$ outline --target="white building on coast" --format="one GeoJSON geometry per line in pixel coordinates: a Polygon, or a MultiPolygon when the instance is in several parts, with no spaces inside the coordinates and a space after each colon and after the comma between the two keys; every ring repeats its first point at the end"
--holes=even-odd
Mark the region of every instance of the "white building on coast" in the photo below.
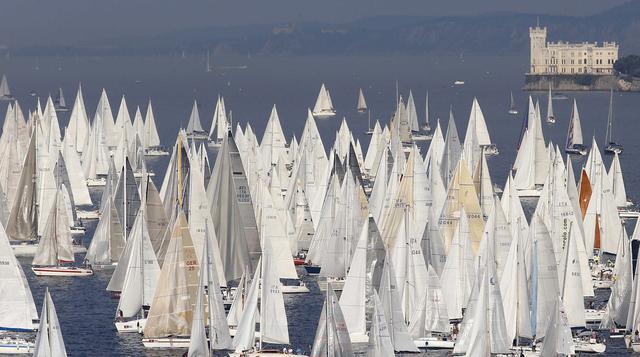
{"type": "Polygon", "coordinates": [[[585,74],[604,75],[613,74],[613,65],[618,58],[618,52],[619,46],[614,42],[603,42],[600,46],[597,42],[593,43],[585,42],[581,43],[555,42],[546,42],[547,32],[546,27],[541,27],[537,26],[529,28],[530,38],[530,65],[529,74],[551,74],[558,75],[585,74]]]}

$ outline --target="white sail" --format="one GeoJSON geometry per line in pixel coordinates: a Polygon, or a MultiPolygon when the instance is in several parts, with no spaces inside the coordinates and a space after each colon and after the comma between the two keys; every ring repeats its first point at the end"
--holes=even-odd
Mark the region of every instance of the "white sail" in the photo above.
{"type": "Polygon", "coordinates": [[[199,266],[184,213],[180,211],[173,227],[171,238],[164,259],[153,300],[144,329],[144,338],[153,338],[171,336],[189,336],[191,330],[193,307],[195,303],[199,266]]]}
{"type": "Polygon", "coordinates": [[[74,255],[72,249],[72,243],[71,234],[67,212],[61,193],[57,192],[55,196],[50,212],[47,216],[47,222],[40,240],[32,264],[44,266],[51,265],[56,265],[60,262],[74,262],[74,255]]]}
{"type": "Polygon", "coordinates": [[[336,295],[330,283],[329,282],[326,297],[317,327],[313,345],[310,356],[354,356],[348,330],[336,295]]]}
{"type": "Polygon", "coordinates": [[[194,102],[186,130],[189,135],[205,132],[201,124],[198,108],[197,101],[194,101],[194,102]]]}
{"type": "Polygon", "coordinates": [[[387,319],[384,314],[384,310],[378,294],[374,292],[373,296],[374,304],[374,314],[366,355],[368,357],[381,357],[392,356],[394,355],[394,351],[389,328],[388,329],[387,319]]]}
{"type": "Polygon", "coordinates": [[[357,110],[361,112],[363,112],[367,110],[367,106],[366,101],[362,90],[360,87],[359,92],[357,106],[357,110]]]}
{"type": "MultiPolygon", "coordinates": [[[[204,273],[204,281],[207,285],[208,291],[207,297],[208,315],[209,337],[211,349],[231,349],[232,342],[226,317],[221,292],[219,288],[221,285],[218,279],[219,274],[217,270],[218,263],[213,260],[220,258],[215,256],[215,251],[214,242],[205,241],[205,249],[203,253],[205,259],[201,259],[201,269],[204,273]]],[[[209,234],[209,228],[206,228],[208,236],[209,234]]]]}
{"type": "Polygon", "coordinates": [[[260,161],[264,171],[266,172],[270,171],[272,166],[275,166],[281,153],[286,151],[286,139],[283,132],[275,105],[274,105],[270,114],[260,146],[260,161]]]}
{"type": "Polygon", "coordinates": [[[66,166],[66,170],[68,175],[75,205],[91,205],[92,201],[88,190],[86,178],[85,178],[80,159],[75,149],[67,144],[67,138],[65,135],[62,152],[66,166]]]}
{"type": "Polygon", "coordinates": [[[360,234],[355,251],[353,255],[340,299],[340,306],[344,316],[350,336],[354,339],[356,335],[362,336],[366,335],[366,307],[367,291],[366,287],[367,279],[367,244],[369,232],[369,223],[368,219],[361,229],[360,234]]]}
{"type": "Polygon", "coordinates": [[[577,107],[576,101],[574,98],[573,104],[569,127],[567,135],[566,148],[570,149],[577,145],[583,145],[583,140],[582,131],[579,113],[577,107]]]}
{"type": "Polygon", "coordinates": [[[535,327],[535,334],[536,338],[543,338],[550,323],[550,318],[553,314],[553,309],[555,302],[560,295],[558,279],[558,270],[554,255],[553,244],[547,228],[545,224],[538,214],[534,213],[531,223],[528,239],[533,246],[532,251],[533,257],[532,289],[532,299],[535,299],[535,304],[532,308],[531,318],[535,320],[531,327],[535,327]]]}
{"type": "Polygon", "coordinates": [[[143,145],[145,149],[156,147],[160,146],[160,139],[158,133],[152,106],[150,99],[149,101],[145,117],[144,126],[143,145]]]}
{"type": "MultiPolygon", "coordinates": [[[[90,244],[85,258],[86,262],[91,265],[109,265],[113,263],[118,262],[124,249],[126,243],[123,236],[123,229],[112,201],[111,197],[106,197],[104,208],[90,244]]],[[[109,291],[121,291],[121,283],[120,287],[109,291]]],[[[126,268],[126,263],[123,265],[119,265],[119,269],[126,268]]],[[[112,280],[119,274],[112,274],[112,280]]]]}
{"type": "Polygon", "coordinates": [[[626,190],[618,153],[614,153],[614,157],[609,170],[609,176],[612,182],[612,192],[614,197],[615,203],[617,207],[626,207],[628,204],[626,190]]]}
{"type": "Polygon", "coordinates": [[[513,237],[502,276],[500,280],[500,285],[502,293],[508,341],[512,341],[515,338],[521,337],[526,338],[532,338],[530,308],[530,303],[531,299],[529,293],[527,269],[525,258],[525,250],[524,243],[525,236],[517,235],[513,237]]]}
{"type": "Polygon", "coordinates": [[[65,131],[65,141],[69,147],[73,148],[77,153],[82,153],[86,145],[89,138],[91,129],[83,97],[81,84],[79,85],[76,97],[67,128],[65,131]]]}
{"type": "Polygon", "coordinates": [[[35,131],[31,138],[16,191],[16,197],[20,197],[20,199],[15,199],[12,205],[6,232],[12,240],[35,240],[38,235],[38,217],[36,204],[37,200],[36,184],[35,179],[37,175],[36,156],[36,135],[35,131]]]}
{"type": "Polygon", "coordinates": [[[8,237],[2,225],[0,225],[0,287],[0,298],[3,302],[0,305],[0,330],[19,331],[33,331],[33,320],[38,320],[36,309],[29,285],[24,277],[24,273],[20,264],[16,258],[10,245],[8,237]]]}
{"type": "Polygon", "coordinates": [[[67,356],[66,350],[56,310],[48,288],[46,290],[41,313],[40,323],[33,353],[33,356],[38,357],[51,357],[49,356],[63,357],[67,356]]]}
{"type": "Polygon", "coordinates": [[[233,347],[237,353],[253,348],[255,339],[256,320],[258,313],[258,298],[260,297],[259,286],[262,264],[262,260],[261,258],[251,281],[251,285],[246,296],[246,300],[244,302],[244,307],[241,318],[238,324],[237,330],[233,340],[233,347]]]}
{"type": "Polygon", "coordinates": [[[489,258],[486,265],[481,268],[481,272],[474,286],[474,293],[470,300],[461,325],[461,332],[453,350],[455,354],[464,353],[468,356],[485,356],[493,354],[502,354],[509,353],[510,341],[507,336],[501,293],[494,265],[489,258]]]}
{"type": "Polygon", "coordinates": [[[397,285],[395,274],[393,270],[391,259],[388,254],[385,260],[380,286],[379,293],[385,316],[387,316],[387,320],[395,352],[419,352],[409,335],[407,327],[405,323],[401,307],[401,301],[399,288],[397,285]]]}
{"type": "Polygon", "coordinates": [[[442,290],[447,304],[447,310],[451,319],[462,318],[462,309],[466,307],[475,279],[474,257],[471,248],[469,237],[469,224],[463,209],[460,214],[461,216],[454,234],[447,256],[447,260],[444,266],[441,277],[442,290]]]}
{"type": "Polygon", "coordinates": [[[411,91],[410,89],[409,96],[407,101],[406,110],[406,115],[408,116],[408,120],[410,128],[412,132],[417,132],[421,129],[420,128],[418,121],[418,117],[414,99],[411,91]]]}
{"type": "Polygon", "coordinates": [[[224,98],[219,95],[217,99],[211,126],[209,133],[209,139],[217,142],[221,142],[227,132],[229,125],[229,119],[228,121],[225,105],[224,98]]]}
{"type": "Polygon", "coordinates": [[[116,147],[120,137],[120,133],[116,130],[113,115],[106,91],[107,90],[103,89],[94,115],[93,126],[100,125],[98,132],[103,133],[104,136],[99,139],[94,138],[92,139],[102,141],[106,147],[116,147]],[[98,117],[101,120],[97,121],[98,117]]]}
{"type": "Polygon", "coordinates": [[[546,357],[559,356],[571,356],[574,352],[574,346],[572,334],[562,302],[559,298],[556,298],[553,310],[550,313],[550,321],[547,329],[545,335],[540,356],[546,357]]]}
{"type": "Polygon", "coordinates": [[[252,272],[256,267],[261,253],[260,244],[251,193],[245,170],[243,166],[238,148],[233,137],[229,134],[223,141],[207,190],[215,234],[219,241],[225,276],[227,281],[238,279],[242,275],[245,268],[249,266],[252,272]]]}
{"type": "Polygon", "coordinates": [[[335,115],[335,110],[333,107],[332,101],[328,90],[326,89],[324,84],[322,84],[313,110],[313,115],[320,117],[327,117],[335,115]]]}
{"type": "Polygon", "coordinates": [[[8,83],[6,76],[3,73],[1,81],[0,82],[0,99],[4,100],[12,98],[11,92],[8,83]]]}
{"type": "Polygon", "coordinates": [[[118,316],[128,317],[132,317],[136,316],[143,306],[150,306],[153,299],[160,274],[160,267],[153,249],[146,226],[145,212],[142,209],[138,214],[133,228],[126,245],[123,255],[127,255],[125,270],[125,275],[120,296],[118,307],[118,316]]]}
{"type": "Polygon", "coordinates": [[[98,175],[103,175],[108,172],[109,158],[106,139],[108,134],[104,131],[102,115],[96,113],[86,147],[83,152],[82,161],[82,168],[86,179],[96,179],[98,175]]]}
{"type": "Polygon", "coordinates": [[[625,325],[629,314],[631,296],[633,284],[633,269],[631,245],[625,230],[623,230],[624,238],[619,240],[619,247],[616,256],[616,263],[613,270],[614,283],[611,289],[611,294],[607,303],[605,315],[600,326],[601,329],[607,329],[625,325]]]}
{"type": "Polygon", "coordinates": [[[561,288],[563,305],[565,306],[569,327],[582,327],[586,326],[584,304],[582,297],[582,273],[578,256],[577,243],[575,237],[569,233],[567,240],[564,258],[560,266],[563,268],[562,277],[563,284],[561,288]]]}
{"type": "Polygon", "coordinates": [[[274,246],[270,244],[270,240],[265,240],[265,248],[262,261],[263,266],[262,271],[262,282],[260,298],[260,333],[262,342],[289,345],[288,325],[282,292],[282,285],[280,281],[280,275],[273,259],[275,255],[274,246]]]}
{"type": "MultiPolygon", "coordinates": [[[[198,287],[196,295],[196,301],[193,313],[193,317],[189,342],[189,348],[187,354],[188,357],[206,357],[211,355],[210,349],[208,343],[206,332],[205,299],[205,276],[204,269],[201,269],[198,287]]],[[[204,250],[201,261],[204,261],[205,254],[204,250]]]]}

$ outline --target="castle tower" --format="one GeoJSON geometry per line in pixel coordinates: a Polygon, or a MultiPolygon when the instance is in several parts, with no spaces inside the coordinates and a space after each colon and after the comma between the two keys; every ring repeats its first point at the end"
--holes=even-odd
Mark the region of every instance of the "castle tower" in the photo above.
{"type": "Polygon", "coordinates": [[[530,73],[534,74],[537,73],[543,73],[547,72],[545,61],[546,49],[546,37],[547,31],[546,27],[541,28],[537,25],[535,28],[531,27],[529,28],[530,38],[530,73]]]}

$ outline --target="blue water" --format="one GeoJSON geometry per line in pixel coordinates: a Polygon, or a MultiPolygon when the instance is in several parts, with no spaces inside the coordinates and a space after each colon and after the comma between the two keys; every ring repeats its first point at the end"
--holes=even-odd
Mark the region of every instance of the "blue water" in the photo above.
{"type": "MultiPolygon", "coordinates": [[[[299,138],[305,122],[307,107],[313,107],[321,83],[326,83],[338,113],[336,118],[317,122],[326,148],[332,144],[343,115],[365,151],[369,140],[363,133],[367,126],[367,115],[358,115],[355,109],[358,88],[362,87],[374,119],[387,120],[395,107],[396,79],[401,94],[406,98],[409,88],[413,89],[419,116],[423,118],[425,92],[429,90],[431,120],[441,116],[445,127],[449,106],[453,107],[459,132],[463,138],[473,97],[478,96],[493,140],[502,153],[490,159],[489,164],[493,181],[502,186],[514,158],[522,117],[507,115],[509,91],[513,91],[521,113],[525,112],[528,93],[520,91],[529,59],[522,57],[466,57],[463,62],[458,57],[390,56],[379,57],[272,57],[266,58],[216,57],[212,74],[204,72],[204,56],[194,56],[184,59],[176,57],[84,58],[39,58],[39,71],[34,70],[35,58],[0,59],[0,74],[6,73],[13,93],[25,108],[35,108],[35,98],[28,95],[33,90],[43,97],[62,86],[68,103],[72,105],[78,83],[82,82],[86,106],[92,116],[102,87],[107,89],[115,117],[121,96],[125,93],[132,117],[138,104],[144,112],[148,98],[152,99],[163,146],[169,146],[174,142],[178,127],[186,125],[193,101],[198,99],[202,124],[209,128],[216,96],[224,94],[227,110],[232,109],[233,122],[250,123],[260,139],[272,105],[276,103],[285,135],[289,138],[294,134],[299,138]],[[454,80],[465,80],[465,86],[453,86],[454,80]],[[246,64],[245,70],[227,68],[246,64]]],[[[67,349],[70,356],[179,356],[183,351],[145,351],[137,334],[117,334],[112,323],[117,303],[105,290],[112,271],[99,271],[91,278],[35,278],[29,269],[25,269],[39,310],[45,287],[50,289],[57,309],[67,349]]],[[[615,139],[626,147],[621,159],[628,196],[640,198],[638,187],[640,142],[636,140],[640,126],[638,122],[638,94],[615,94],[615,139]]],[[[323,298],[312,278],[303,277],[312,290],[309,295],[285,296],[292,346],[306,352],[310,349],[323,298]]],[[[585,140],[595,134],[601,149],[608,110],[608,92],[566,93],[578,100],[585,140]]],[[[564,143],[571,107],[571,100],[554,101],[557,124],[544,127],[545,138],[560,145],[564,143]]],[[[168,158],[151,159],[149,166],[158,174],[154,180],[159,187],[168,158]]],[[[626,354],[621,339],[608,342],[607,355],[626,354]]],[[[84,243],[88,245],[96,223],[89,221],[84,243]]],[[[546,93],[532,93],[540,96],[542,112],[546,113],[546,93]]],[[[69,113],[58,113],[62,128],[67,124],[69,113]]],[[[22,266],[29,267],[30,259],[21,259],[22,266]]],[[[0,116],[4,117],[5,108],[1,107],[0,116]]],[[[100,194],[96,191],[92,196],[97,200],[100,194]]]]}

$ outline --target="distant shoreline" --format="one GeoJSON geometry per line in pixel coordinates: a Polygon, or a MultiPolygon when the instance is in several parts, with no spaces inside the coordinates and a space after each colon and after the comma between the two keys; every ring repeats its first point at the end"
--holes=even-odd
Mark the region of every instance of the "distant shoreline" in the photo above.
{"type": "Polygon", "coordinates": [[[569,91],[607,91],[611,90],[625,92],[640,92],[640,80],[626,78],[616,75],[575,74],[571,75],[541,74],[525,74],[525,85],[521,88],[525,91],[547,91],[550,87],[552,90],[569,91]]]}

